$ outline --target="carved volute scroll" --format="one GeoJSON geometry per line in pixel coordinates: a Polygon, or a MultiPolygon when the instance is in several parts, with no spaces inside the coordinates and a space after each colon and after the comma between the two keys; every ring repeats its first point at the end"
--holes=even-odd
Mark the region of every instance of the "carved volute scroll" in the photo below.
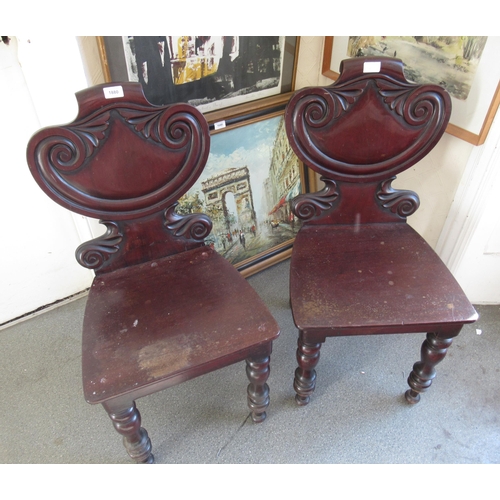
{"type": "Polygon", "coordinates": [[[332,209],[338,197],[337,187],[335,182],[332,179],[321,178],[325,185],[323,189],[316,193],[307,193],[299,195],[292,200],[292,209],[294,214],[301,220],[306,221],[314,217],[318,217],[324,213],[332,209]]]}
{"type": "Polygon", "coordinates": [[[84,267],[95,270],[101,269],[107,260],[120,249],[120,245],[123,240],[123,236],[117,223],[105,221],[101,221],[107,228],[106,233],[100,237],[88,242],[81,244],[77,249],[75,254],[78,262],[84,267]]]}
{"type": "Polygon", "coordinates": [[[202,241],[210,234],[212,227],[212,222],[209,217],[204,214],[195,214],[181,215],[176,213],[175,209],[177,202],[165,211],[165,226],[176,236],[183,236],[196,241],[202,241]]]}
{"type": "Polygon", "coordinates": [[[130,265],[199,246],[211,231],[211,222],[203,213],[184,217],[174,213],[177,201],[196,182],[204,167],[209,154],[210,138],[206,120],[196,108],[185,103],[162,106],[155,106],[146,101],[139,83],[97,85],[76,94],[79,110],[77,118],[67,125],[45,128],[34,134],[28,145],[27,158],[30,169],[35,179],[48,196],[67,209],[89,217],[101,219],[108,229],[104,235],[77,248],[77,260],[84,266],[98,271],[109,270],[125,265],[130,265]]]}
{"type": "MultiPolygon", "coordinates": [[[[350,58],[341,63],[340,76],[336,82],[330,86],[305,88],[295,93],[288,105],[285,114],[285,124],[291,147],[301,160],[325,179],[335,180],[337,197],[335,211],[349,212],[346,196],[352,201],[356,199],[358,190],[363,190],[363,199],[369,197],[370,203],[363,202],[359,210],[343,216],[342,222],[351,222],[354,216],[366,221],[389,220],[403,220],[418,207],[418,198],[415,193],[405,192],[399,193],[390,186],[390,182],[398,174],[421,160],[437,143],[446,129],[451,112],[451,101],[447,91],[436,85],[419,85],[406,81],[402,61],[396,58],[350,58]]],[[[304,219],[311,222],[326,221],[339,222],[338,218],[330,213],[330,208],[323,208],[314,217],[304,219]]]]}
{"type": "Polygon", "coordinates": [[[382,182],[379,190],[377,193],[377,198],[382,207],[390,210],[402,218],[405,218],[411,215],[419,208],[420,202],[418,195],[414,192],[409,190],[396,190],[391,185],[392,181],[397,177],[392,177],[392,178],[382,182]]]}

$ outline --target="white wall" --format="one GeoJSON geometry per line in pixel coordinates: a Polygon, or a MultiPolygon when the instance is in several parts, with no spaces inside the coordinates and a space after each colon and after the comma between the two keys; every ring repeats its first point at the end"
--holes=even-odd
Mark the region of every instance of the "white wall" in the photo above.
{"type": "Polygon", "coordinates": [[[56,44],[48,43],[47,38],[17,40],[13,36],[9,45],[0,43],[0,107],[2,114],[0,125],[0,136],[2,140],[0,151],[0,166],[2,174],[2,194],[0,201],[2,240],[0,247],[1,278],[0,295],[0,324],[81,291],[90,285],[92,273],[77,264],[73,252],[82,240],[77,227],[78,220],[69,212],[51,201],[40,189],[31,176],[25,158],[26,145],[32,134],[42,126],[70,121],[75,117],[77,108],[73,92],[86,86],[75,37],[69,37],[56,44]],[[69,60],[68,64],[60,64],[69,60]]]}
{"type": "Polygon", "coordinates": [[[497,114],[484,145],[475,148],[469,159],[457,193],[452,205],[438,244],[438,250],[443,259],[474,303],[500,304],[500,216],[498,196],[500,191],[500,116],[497,114]]]}

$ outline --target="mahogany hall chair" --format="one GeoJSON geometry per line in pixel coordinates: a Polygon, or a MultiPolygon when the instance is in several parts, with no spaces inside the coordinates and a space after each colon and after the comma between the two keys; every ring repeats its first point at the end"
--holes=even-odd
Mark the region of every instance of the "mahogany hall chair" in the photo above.
{"type": "Polygon", "coordinates": [[[406,218],[419,207],[419,199],[415,192],[394,189],[391,185],[397,174],[409,168],[428,154],[444,133],[451,111],[451,102],[448,93],[439,86],[414,84],[405,80],[402,61],[390,58],[353,58],[342,62],[340,76],[334,84],[324,87],[305,88],[296,92],[288,104],[285,116],[286,130],[293,150],[304,163],[322,176],[324,188],[316,193],[299,195],[293,202],[293,213],[304,222],[294,242],[290,271],[290,298],[294,321],[299,331],[297,355],[298,367],[295,372],[294,385],[298,405],[308,405],[316,383],[316,370],[321,346],[327,337],[361,335],[427,332],[421,349],[421,360],[415,363],[408,379],[409,387],[405,395],[408,403],[418,403],[421,393],[428,389],[435,375],[435,367],[445,356],[448,348],[463,326],[476,320],[476,312],[449,270],[422,237],[406,223],[406,218]]]}
{"type": "Polygon", "coordinates": [[[277,324],[255,291],[231,264],[204,242],[212,227],[211,220],[204,214],[178,215],[175,210],[179,198],[188,191],[202,172],[209,154],[210,138],[207,122],[198,109],[186,104],[155,106],[146,101],[139,83],[125,83],[120,85],[100,85],[76,93],[79,109],[77,118],[70,124],[42,129],[31,138],[27,152],[29,167],[35,179],[48,196],[68,210],[100,220],[106,228],[105,234],[81,245],[75,253],[80,265],[96,271],[84,313],[82,367],[84,396],[89,404],[102,404],[122,438],[129,457],[140,463],[152,463],[154,459],[150,441],[136,406],[137,399],[245,359],[248,381],[247,399],[253,422],[265,420],[269,399],[268,377],[272,342],[280,335],[277,324]]]}

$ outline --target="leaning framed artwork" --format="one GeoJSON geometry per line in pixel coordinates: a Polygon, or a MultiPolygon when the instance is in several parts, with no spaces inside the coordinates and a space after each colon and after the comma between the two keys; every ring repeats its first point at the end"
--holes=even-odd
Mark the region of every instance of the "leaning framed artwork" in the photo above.
{"type": "Polygon", "coordinates": [[[203,173],[193,187],[179,201],[176,211],[180,214],[204,212],[212,219],[213,228],[207,242],[233,264],[244,276],[248,276],[285,259],[290,257],[294,239],[300,224],[291,211],[291,201],[295,196],[311,189],[309,178],[304,167],[289,146],[283,120],[284,109],[246,120],[212,131],[210,155],[203,173]]]}
{"type": "Polygon", "coordinates": [[[341,60],[349,57],[370,56],[384,56],[397,57],[403,61],[405,73],[408,80],[418,83],[426,82],[440,85],[447,89],[452,99],[452,113],[447,132],[474,145],[480,145],[484,143],[500,103],[500,66],[497,61],[500,50],[500,37],[456,37],[446,36],[408,37],[359,36],[353,37],[331,37],[325,37],[322,71],[323,75],[333,80],[337,79],[341,60]]]}
{"type": "Polygon", "coordinates": [[[293,91],[299,37],[270,36],[113,36],[97,38],[104,74],[107,81],[137,81],[142,84],[146,98],[153,104],[162,105],[174,102],[187,102],[194,105],[201,111],[205,113],[288,93],[293,91]]]}

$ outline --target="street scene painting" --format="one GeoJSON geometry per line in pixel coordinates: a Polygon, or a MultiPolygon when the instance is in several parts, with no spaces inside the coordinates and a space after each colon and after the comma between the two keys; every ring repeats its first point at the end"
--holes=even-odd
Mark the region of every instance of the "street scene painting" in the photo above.
{"type": "Polygon", "coordinates": [[[395,57],[404,61],[406,78],[416,83],[430,83],[442,86],[455,98],[461,100],[467,100],[488,36],[414,36],[410,37],[392,36],[349,36],[347,54],[350,57],[377,56],[395,57]]]}
{"type": "Polygon", "coordinates": [[[137,81],[141,83],[146,97],[152,104],[162,105],[174,102],[188,102],[205,112],[281,93],[285,50],[285,37],[275,36],[122,36],[122,42],[129,81],[137,81]]]}
{"type": "Polygon", "coordinates": [[[289,146],[284,126],[283,113],[212,135],[210,155],[204,171],[194,186],[179,201],[176,211],[180,214],[203,212],[212,219],[213,228],[207,242],[232,263],[236,265],[263,258],[281,244],[293,240],[299,228],[299,222],[291,211],[291,200],[302,191],[301,168],[300,162],[289,146]]]}

